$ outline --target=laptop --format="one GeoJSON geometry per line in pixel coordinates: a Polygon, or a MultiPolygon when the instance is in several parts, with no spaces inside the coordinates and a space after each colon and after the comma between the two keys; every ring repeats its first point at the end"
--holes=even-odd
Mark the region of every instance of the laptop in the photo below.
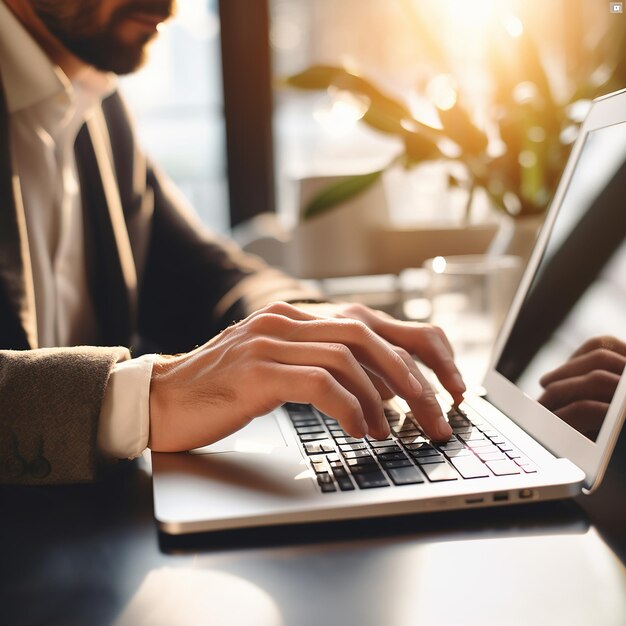
{"type": "Polygon", "coordinates": [[[451,440],[440,445],[427,439],[402,399],[392,399],[385,410],[393,432],[387,441],[350,438],[334,420],[309,405],[287,404],[251,422],[246,428],[214,444],[185,453],[152,453],[154,512],[160,529],[171,534],[383,516],[521,503],[569,497],[593,491],[600,483],[626,415],[626,345],[626,89],[594,101],[571,154],[532,255],[499,336],[484,381],[482,395],[468,396],[459,407],[450,407],[442,393],[440,401],[454,432],[451,440]],[[567,364],[564,377],[546,394],[540,382],[545,374],[567,364]]]}

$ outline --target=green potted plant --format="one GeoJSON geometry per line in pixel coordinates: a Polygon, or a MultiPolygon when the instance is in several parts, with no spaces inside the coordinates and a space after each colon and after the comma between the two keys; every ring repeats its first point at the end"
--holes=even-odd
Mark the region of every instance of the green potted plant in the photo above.
{"type": "MultiPolygon", "coordinates": [[[[557,96],[546,71],[544,62],[532,37],[518,22],[503,23],[492,45],[497,46],[489,56],[488,72],[493,87],[491,100],[486,106],[486,123],[479,127],[446,61],[446,53],[435,38],[428,36],[429,51],[445,84],[441,97],[432,103],[439,120],[438,126],[428,125],[414,117],[408,104],[386,92],[367,78],[341,66],[315,65],[287,78],[283,84],[293,88],[346,93],[364,103],[363,123],[378,131],[401,139],[403,151],[383,168],[353,176],[344,177],[318,190],[301,209],[300,217],[303,223],[319,219],[378,183],[385,170],[399,163],[407,169],[428,161],[440,161],[462,165],[462,175],[448,175],[448,187],[465,189],[467,225],[476,191],[482,189],[492,207],[522,223],[528,217],[533,224],[539,224],[553,194],[584,115],[585,103],[594,97],[626,86],[626,32],[622,29],[609,32],[604,43],[605,49],[595,69],[581,62],[580,71],[569,77],[567,89],[557,96]]],[[[421,34],[428,33],[427,29],[417,25],[421,34]]],[[[419,16],[415,13],[411,16],[419,23],[419,16]]]]}

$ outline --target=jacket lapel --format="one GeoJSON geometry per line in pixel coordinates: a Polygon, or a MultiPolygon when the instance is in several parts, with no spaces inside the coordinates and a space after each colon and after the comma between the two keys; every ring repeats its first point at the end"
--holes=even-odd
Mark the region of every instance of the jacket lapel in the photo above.
{"type": "Polygon", "coordinates": [[[36,348],[38,344],[33,282],[24,211],[20,192],[19,179],[13,173],[12,168],[8,113],[2,87],[0,82],[0,348],[23,349],[36,348]]]}
{"type": "Polygon", "coordinates": [[[85,251],[90,289],[101,329],[100,341],[105,345],[122,345],[129,346],[135,325],[136,309],[137,280],[135,267],[122,207],[108,147],[105,141],[106,125],[100,116],[95,116],[83,126],[78,135],[75,147],[77,164],[81,186],[85,229],[85,251]]]}

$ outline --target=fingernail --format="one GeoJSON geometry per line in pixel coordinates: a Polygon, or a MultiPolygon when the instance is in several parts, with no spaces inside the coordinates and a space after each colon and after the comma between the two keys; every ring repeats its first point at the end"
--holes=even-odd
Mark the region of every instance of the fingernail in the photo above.
{"type": "Polygon", "coordinates": [[[416,395],[420,395],[422,392],[422,386],[412,373],[409,373],[408,380],[409,380],[409,384],[411,388],[416,395]]]}
{"type": "Polygon", "coordinates": [[[383,435],[383,438],[388,438],[391,432],[389,424],[386,417],[383,412],[382,416],[381,427],[381,431],[383,435]]]}
{"type": "Polygon", "coordinates": [[[441,417],[439,421],[437,430],[439,435],[442,439],[448,439],[452,434],[452,430],[448,422],[442,417],[441,417]]]}
{"type": "Polygon", "coordinates": [[[454,374],[453,377],[454,382],[456,383],[458,387],[464,390],[466,389],[465,383],[464,382],[462,378],[459,374],[454,374]]]}
{"type": "Polygon", "coordinates": [[[363,438],[367,435],[369,431],[367,423],[364,419],[360,425],[360,433],[362,433],[356,437],[358,438],[363,438]]]}

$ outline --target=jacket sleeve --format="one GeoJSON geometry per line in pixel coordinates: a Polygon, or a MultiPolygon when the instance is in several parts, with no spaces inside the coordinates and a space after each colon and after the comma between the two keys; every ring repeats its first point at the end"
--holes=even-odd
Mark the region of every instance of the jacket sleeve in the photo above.
{"type": "MultiPolygon", "coordinates": [[[[239,249],[233,242],[211,232],[204,226],[171,180],[148,160],[136,140],[133,125],[120,95],[116,92],[102,103],[109,132],[118,183],[139,280],[138,333],[142,351],[184,352],[208,340],[230,323],[240,319],[270,302],[279,300],[294,301],[320,300],[320,294],[304,287],[300,282],[239,249]]],[[[185,145],[177,148],[183,153],[185,145]]]]}
{"type": "Polygon", "coordinates": [[[188,350],[212,337],[230,323],[240,319],[270,302],[280,300],[290,301],[319,299],[319,294],[303,287],[301,283],[278,270],[268,266],[260,259],[243,252],[234,243],[207,230],[187,207],[172,183],[153,168],[148,168],[148,189],[154,194],[154,208],[150,243],[140,293],[139,325],[140,334],[171,353],[188,350]]]}
{"type": "Polygon", "coordinates": [[[22,351],[0,350],[0,484],[54,484],[86,482],[94,479],[98,463],[96,443],[98,419],[110,370],[116,362],[130,356],[125,348],[76,347],[28,350],[22,351]]]}

